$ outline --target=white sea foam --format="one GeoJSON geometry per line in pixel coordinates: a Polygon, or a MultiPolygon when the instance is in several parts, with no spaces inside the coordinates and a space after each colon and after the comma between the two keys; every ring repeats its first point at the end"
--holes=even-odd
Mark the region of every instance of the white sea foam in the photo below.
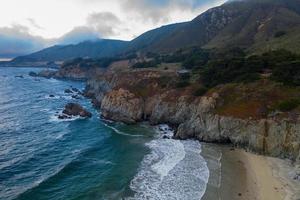
{"type": "Polygon", "coordinates": [[[47,108],[43,108],[45,109],[42,109],[39,111],[44,112],[49,112],[51,110],[47,108]]]}
{"type": "Polygon", "coordinates": [[[54,138],[58,140],[59,140],[63,138],[67,133],[61,133],[54,138]]]}
{"type": "Polygon", "coordinates": [[[170,136],[172,131],[165,125],[157,127],[160,131],[159,138],[154,140],[146,145],[151,149],[151,153],[145,156],[140,167],[140,170],[131,182],[130,187],[135,193],[134,197],[127,198],[129,199],[136,199],[141,200],[145,199],[174,200],[200,200],[204,194],[209,177],[209,172],[205,159],[200,155],[201,151],[201,146],[199,142],[190,140],[186,141],[182,141],[170,139],[162,139],[163,135],[167,135],[170,136]]]}
{"type": "Polygon", "coordinates": [[[48,121],[53,122],[57,122],[55,123],[64,122],[69,122],[74,121],[80,119],[85,119],[79,116],[71,116],[71,118],[65,119],[61,119],[57,118],[60,116],[58,115],[62,115],[62,111],[61,111],[57,113],[50,112],[50,120],[48,121]]]}
{"type": "Polygon", "coordinates": [[[121,131],[114,127],[107,124],[108,123],[103,123],[104,125],[112,130],[116,133],[120,135],[128,136],[133,137],[143,137],[143,135],[135,135],[126,133],[121,131]]]}
{"type": "Polygon", "coordinates": [[[149,147],[155,151],[155,152],[161,159],[156,163],[151,166],[152,170],[159,174],[161,179],[168,175],[168,174],[178,163],[184,159],[185,155],[185,151],[184,146],[180,141],[172,140],[165,140],[161,141],[155,140],[148,144],[149,147]]]}
{"type": "Polygon", "coordinates": [[[54,100],[59,99],[62,97],[58,96],[54,96],[52,97],[49,95],[45,95],[44,97],[45,99],[49,99],[53,100],[56,99],[54,100]]]}
{"type": "Polygon", "coordinates": [[[52,83],[58,83],[59,81],[59,80],[53,78],[47,79],[45,79],[52,83]]]}

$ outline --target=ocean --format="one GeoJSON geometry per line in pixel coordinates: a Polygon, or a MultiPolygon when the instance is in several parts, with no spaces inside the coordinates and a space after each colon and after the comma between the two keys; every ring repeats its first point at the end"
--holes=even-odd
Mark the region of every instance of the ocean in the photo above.
{"type": "Polygon", "coordinates": [[[32,77],[27,74],[31,71],[38,71],[42,69],[30,68],[0,68],[0,200],[9,200],[13,199],[22,200],[72,200],[123,199],[162,199],[199,200],[204,195],[209,177],[209,172],[206,161],[201,155],[201,146],[199,142],[193,141],[181,141],[170,139],[163,139],[163,135],[172,135],[172,131],[165,125],[153,127],[145,123],[134,125],[127,125],[101,119],[99,112],[93,108],[89,100],[82,97],[73,100],[72,94],[66,94],[64,90],[70,88],[84,89],[84,83],[32,77]],[[75,118],[67,120],[59,120],[57,116],[68,102],[79,103],[93,114],[93,118],[87,119],[75,118]]]}

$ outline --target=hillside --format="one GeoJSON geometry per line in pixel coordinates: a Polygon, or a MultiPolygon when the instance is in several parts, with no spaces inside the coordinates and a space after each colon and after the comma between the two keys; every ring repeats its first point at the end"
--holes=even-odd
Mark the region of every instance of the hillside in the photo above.
{"type": "Polygon", "coordinates": [[[20,56],[13,60],[13,62],[31,62],[52,61],[63,61],[75,58],[82,57],[96,58],[109,57],[115,56],[119,52],[127,45],[127,41],[113,40],[101,40],[97,41],[90,41],[84,42],[74,45],[61,46],[57,45],[26,56],[20,56]]]}
{"type": "Polygon", "coordinates": [[[159,28],[152,30],[149,31],[132,40],[128,45],[128,48],[127,46],[126,51],[140,51],[144,50],[149,51],[152,47],[153,49],[153,44],[158,44],[163,42],[163,41],[168,39],[172,33],[176,31],[182,27],[183,27],[188,23],[177,23],[179,24],[174,24],[163,26],[159,28]]]}
{"type": "Polygon", "coordinates": [[[290,0],[244,0],[242,1],[230,1],[218,7],[210,9],[189,22],[167,25],[147,32],[129,42],[114,40],[102,40],[95,42],[84,42],[76,45],[60,46],[54,46],[26,56],[18,57],[13,61],[17,62],[58,61],[68,60],[78,57],[100,58],[107,57],[113,57],[119,54],[128,54],[134,52],[144,52],[167,53],[174,52],[179,49],[197,46],[208,49],[223,49],[235,47],[243,48],[249,53],[258,53],[276,49],[285,49],[300,53],[300,1],[290,0]]]}
{"type": "Polygon", "coordinates": [[[300,38],[300,2],[292,0],[283,1],[279,0],[268,0],[262,1],[248,0],[246,1],[233,1],[226,3],[221,6],[210,9],[189,22],[176,29],[171,31],[166,39],[151,44],[148,49],[157,51],[166,52],[174,51],[176,49],[194,46],[201,46],[207,48],[223,48],[237,46],[253,51],[263,51],[272,49],[285,48],[294,51],[299,51],[300,43],[299,36],[300,38]]]}

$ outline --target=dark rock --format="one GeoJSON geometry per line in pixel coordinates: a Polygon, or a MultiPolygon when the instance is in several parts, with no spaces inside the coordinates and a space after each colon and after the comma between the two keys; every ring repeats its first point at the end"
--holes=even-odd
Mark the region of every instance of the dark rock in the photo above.
{"type": "Polygon", "coordinates": [[[86,110],[80,105],[75,103],[68,103],[65,107],[64,111],[63,109],[63,114],[70,116],[78,116],[86,118],[88,118],[92,117],[92,114],[86,110]]]}
{"type": "Polygon", "coordinates": [[[51,95],[53,94],[49,95],[50,98],[54,98],[55,96],[56,95],[51,95]]]}
{"type": "Polygon", "coordinates": [[[60,115],[59,114],[58,119],[71,119],[71,116],[66,115],[62,114],[64,115],[60,115]]]}
{"type": "Polygon", "coordinates": [[[16,76],[14,77],[16,78],[24,78],[23,75],[18,75],[16,76]]]}
{"type": "Polygon", "coordinates": [[[79,99],[81,98],[77,95],[72,95],[72,98],[75,99],[79,99]]]}
{"type": "Polygon", "coordinates": [[[90,92],[86,92],[86,90],[83,94],[84,97],[89,98],[93,98],[94,97],[94,93],[90,92]]]}
{"type": "Polygon", "coordinates": [[[71,87],[73,88],[71,88],[73,92],[79,93],[80,92],[79,89],[75,88],[71,87]]]}
{"type": "Polygon", "coordinates": [[[39,75],[37,73],[33,72],[29,72],[29,76],[33,77],[37,77],[39,75]]]}
{"type": "Polygon", "coordinates": [[[94,107],[97,108],[101,108],[101,102],[97,101],[96,99],[92,99],[92,101],[91,101],[94,107]]]}
{"type": "Polygon", "coordinates": [[[69,94],[73,93],[73,91],[69,89],[66,89],[64,92],[69,94]]]}
{"type": "Polygon", "coordinates": [[[164,135],[163,138],[164,139],[170,139],[168,136],[164,135]]]}

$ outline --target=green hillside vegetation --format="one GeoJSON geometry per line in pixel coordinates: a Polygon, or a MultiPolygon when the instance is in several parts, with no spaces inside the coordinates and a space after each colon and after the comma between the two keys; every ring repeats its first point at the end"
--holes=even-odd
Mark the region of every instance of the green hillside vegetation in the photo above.
{"type": "Polygon", "coordinates": [[[71,68],[77,66],[81,68],[106,68],[112,63],[121,59],[117,58],[109,58],[93,59],[89,59],[77,58],[75,59],[74,59],[67,61],[62,64],[62,68],[71,68]]]}
{"type": "Polygon", "coordinates": [[[220,59],[211,61],[200,71],[201,77],[201,81],[208,87],[213,87],[222,84],[236,82],[252,82],[261,79],[264,75],[275,81],[281,82],[286,85],[296,86],[300,86],[300,56],[285,50],[277,50],[268,52],[261,55],[254,55],[247,57],[235,57],[228,59],[220,59]]]}

